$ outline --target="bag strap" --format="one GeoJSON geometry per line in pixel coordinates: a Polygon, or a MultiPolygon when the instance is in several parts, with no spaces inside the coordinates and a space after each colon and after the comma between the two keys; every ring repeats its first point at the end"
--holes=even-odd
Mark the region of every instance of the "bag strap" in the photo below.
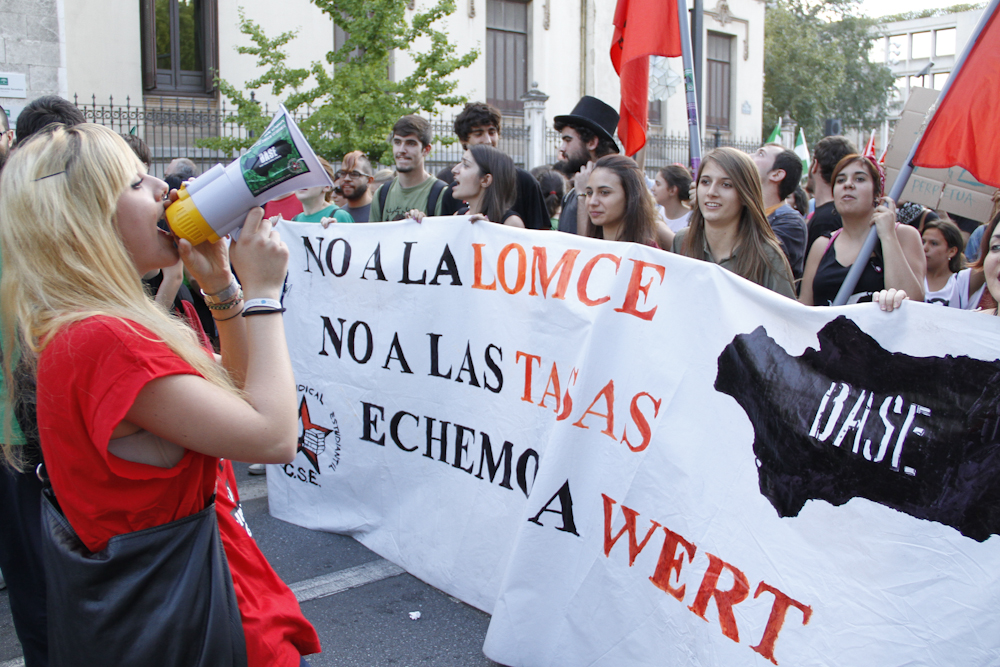
{"type": "Polygon", "coordinates": [[[380,211],[382,215],[384,215],[386,202],[387,200],[389,190],[395,182],[397,180],[394,178],[384,184],[379,190],[379,195],[380,211]]]}
{"type": "Polygon", "coordinates": [[[838,237],[842,230],[842,228],[839,228],[832,233],[827,245],[824,251],[824,255],[827,253],[837,237],[838,237]]]}
{"type": "Polygon", "coordinates": [[[435,178],[430,192],[428,198],[428,206],[426,212],[428,216],[435,216],[437,203],[440,196],[447,184],[440,180],[435,178]]]}

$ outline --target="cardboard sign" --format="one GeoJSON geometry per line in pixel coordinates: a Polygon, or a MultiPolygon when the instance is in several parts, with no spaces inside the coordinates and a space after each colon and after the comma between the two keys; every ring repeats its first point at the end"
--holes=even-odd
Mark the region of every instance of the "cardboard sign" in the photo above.
{"type": "MultiPolygon", "coordinates": [[[[982,222],[987,221],[992,208],[992,196],[996,188],[980,183],[964,168],[958,166],[947,169],[927,169],[918,167],[914,169],[900,198],[901,202],[911,201],[936,210],[941,210],[982,222]]],[[[890,140],[885,160],[886,174],[886,192],[890,191],[909,152],[922,132],[926,117],[938,98],[938,91],[924,88],[913,88],[890,140]]]]}
{"type": "Polygon", "coordinates": [[[484,652],[500,664],[522,667],[569,665],[816,665],[868,667],[915,664],[988,665],[1000,654],[1000,442],[999,333],[991,316],[907,301],[899,313],[883,313],[872,303],[830,309],[804,307],[713,265],[638,245],[511,228],[459,218],[430,218],[425,221],[332,226],[283,222],[277,227],[291,251],[285,324],[299,388],[300,450],[294,463],[268,470],[269,500],[274,516],[308,527],[346,533],[440,589],[493,614],[484,652]]]}

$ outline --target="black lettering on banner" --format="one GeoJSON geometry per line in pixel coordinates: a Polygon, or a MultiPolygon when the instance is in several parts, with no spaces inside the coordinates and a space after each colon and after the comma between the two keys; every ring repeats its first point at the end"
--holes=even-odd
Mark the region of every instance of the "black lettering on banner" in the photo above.
{"type": "Polygon", "coordinates": [[[398,333],[397,331],[394,335],[383,369],[389,370],[389,363],[391,360],[395,360],[400,364],[402,373],[409,374],[413,374],[406,360],[402,349],[399,342],[398,333]],[[394,351],[397,356],[392,356],[394,351]]]}
{"type": "Polygon", "coordinates": [[[412,414],[404,411],[400,411],[393,416],[390,422],[390,434],[393,441],[397,447],[406,452],[412,452],[417,450],[419,446],[407,447],[400,440],[398,432],[399,424],[402,418],[407,416],[413,419],[419,427],[419,418],[412,414]]]}
{"type": "Polygon", "coordinates": [[[455,453],[453,467],[460,469],[472,475],[474,463],[471,459],[468,468],[463,467],[462,463],[463,457],[468,451],[468,445],[465,441],[465,433],[472,435],[472,444],[475,444],[475,431],[455,423],[456,434],[455,443],[455,453]]]}
{"type": "Polygon", "coordinates": [[[428,458],[433,458],[433,441],[437,440],[440,444],[439,455],[439,461],[447,463],[447,453],[448,445],[447,428],[450,422],[445,421],[441,421],[440,433],[440,437],[433,437],[433,426],[436,419],[425,416],[426,426],[426,450],[424,456],[428,458]]]}
{"type": "Polygon", "coordinates": [[[380,254],[380,242],[376,247],[373,253],[366,264],[361,275],[361,279],[367,280],[366,272],[374,271],[376,275],[376,280],[382,281],[386,281],[386,279],[382,268],[380,254]]]}
{"type": "Polygon", "coordinates": [[[491,344],[487,346],[485,354],[485,363],[493,373],[497,383],[495,386],[491,385],[485,373],[483,377],[484,386],[492,392],[497,394],[501,391],[503,384],[503,375],[498,363],[491,357],[490,350],[495,350],[502,362],[502,349],[495,345],[491,344]]]}
{"type": "Polygon", "coordinates": [[[325,238],[321,237],[317,237],[318,245],[319,246],[318,251],[315,251],[309,238],[304,235],[302,238],[306,252],[306,264],[304,272],[311,272],[309,259],[310,254],[316,263],[321,275],[325,277],[325,273],[322,260],[320,258],[323,249],[323,245],[325,238]]]}
{"type": "Polygon", "coordinates": [[[360,364],[364,364],[368,362],[372,355],[374,350],[372,333],[368,325],[362,321],[357,321],[350,327],[348,335],[348,350],[351,357],[360,364]],[[365,354],[359,359],[356,353],[356,332],[359,327],[363,327],[365,332],[366,340],[365,354]]]}
{"type": "Polygon", "coordinates": [[[439,285],[438,278],[441,276],[451,276],[451,285],[458,286],[462,285],[459,275],[456,262],[450,249],[446,243],[434,276],[429,284],[434,285],[439,285]]]}
{"type": "Polygon", "coordinates": [[[402,284],[426,284],[426,270],[423,271],[419,280],[411,280],[410,277],[410,266],[409,268],[412,247],[417,242],[404,242],[404,251],[402,273],[402,278],[399,282],[402,284]]]}
{"type": "Polygon", "coordinates": [[[510,441],[505,441],[501,449],[498,459],[494,460],[491,442],[487,433],[480,431],[481,439],[481,451],[479,471],[475,476],[479,479],[483,479],[483,467],[485,462],[488,470],[490,483],[493,482],[501,463],[504,463],[504,473],[500,486],[508,489],[512,489],[510,482],[512,469],[513,445],[510,441]]]}
{"type": "Polygon", "coordinates": [[[442,334],[427,333],[430,338],[430,371],[429,375],[446,379],[451,379],[452,368],[450,366],[446,374],[442,375],[439,371],[439,340],[442,334]]]}
{"type": "Polygon", "coordinates": [[[343,333],[343,328],[346,320],[342,318],[338,318],[340,329],[339,333],[335,331],[331,319],[325,316],[321,316],[324,327],[324,333],[322,337],[322,345],[321,350],[318,354],[324,356],[328,356],[325,346],[328,337],[333,345],[337,358],[341,357],[343,333]]]}
{"type": "Polygon", "coordinates": [[[379,445],[384,446],[385,442],[385,434],[383,433],[376,439],[373,438],[373,431],[378,431],[378,425],[377,423],[380,418],[384,424],[384,407],[368,403],[362,401],[363,411],[363,432],[361,440],[379,445]]]}
{"type": "Polygon", "coordinates": [[[343,277],[348,270],[351,258],[351,246],[344,238],[338,238],[332,240],[327,248],[326,257],[326,262],[328,270],[336,277],[343,277]],[[339,241],[344,244],[344,249],[341,264],[341,269],[338,273],[333,267],[333,258],[332,260],[333,251],[339,241]]]}
{"type": "Polygon", "coordinates": [[[480,387],[479,381],[476,377],[476,373],[471,353],[470,344],[467,343],[467,346],[464,358],[460,369],[456,376],[456,381],[463,384],[462,375],[463,372],[467,373],[469,377],[469,383],[471,386],[480,387]]]}
{"type": "Polygon", "coordinates": [[[529,495],[531,487],[538,471],[539,461],[539,457],[536,451],[529,448],[522,453],[518,460],[516,471],[517,471],[517,481],[519,486],[526,497],[529,495]],[[531,484],[527,478],[527,471],[528,461],[533,458],[534,460],[534,468],[531,478],[531,484]]]}
{"type": "Polygon", "coordinates": [[[540,526],[545,526],[540,520],[542,514],[548,512],[561,515],[562,519],[562,526],[557,526],[556,529],[561,531],[570,533],[579,536],[575,526],[572,505],[572,499],[568,478],[560,488],[548,501],[535,516],[528,520],[540,526]],[[548,509],[557,498],[559,499],[560,509],[548,509]]]}

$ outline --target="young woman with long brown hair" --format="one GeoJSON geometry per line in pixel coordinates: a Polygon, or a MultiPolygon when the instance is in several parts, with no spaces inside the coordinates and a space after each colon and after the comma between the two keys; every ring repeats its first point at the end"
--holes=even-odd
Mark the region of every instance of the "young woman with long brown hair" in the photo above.
{"type": "Polygon", "coordinates": [[[659,220],[642,174],[634,160],[621,155],[607,155],[597,161],[591,174],[585,191],[589,220],[587,224],[587,236],[600,239],[631,242],[659,247],[657,243],[658,224],[659,220]]]}
{"type": "Polygon", "coordinates": [[[884,177],[880,167],[872,160],[852,153],[839,161],[832,174],[834,204],[843,221],[843,227],[830,237],[820,237],[813,243],[806,260],[799,299],[805,305],[828,305],[833,302],[849,270],[856,260],[871,226],[876,226],[879,241],[872,256],[865,259],[866,265],[853,294],[847,302],[869,301],[873,293],[886,289],[903,290],[914,299],[923,300],[923,286],[925,271],[925,260],[920,234],[915,228],[897,223],[894,202],[883,195],[884,177]]]}
{"type": "Polygon", "coordinates": [[[791,269],[778,241],[766,219],[759,173],[753,161],[745,154],[733,148],[723,147],[713,150],[704,157],[697,175],[697,205],[692,213],[688,228],[678,231],[673,241],[673,251],[690,257],[715,263],[750,281],[790,298],[795,298],[791,269]]]}

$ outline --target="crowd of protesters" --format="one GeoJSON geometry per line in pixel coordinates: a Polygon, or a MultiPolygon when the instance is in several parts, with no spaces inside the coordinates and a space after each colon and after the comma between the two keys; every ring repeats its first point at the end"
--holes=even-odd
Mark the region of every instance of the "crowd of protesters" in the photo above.
{"type": "Polygon", "coordinates": [[[293,667],[320,649],[315,632],[235,515],[238,502],[230,459],[252,462],[251,473],[263,474],[265,463],[289,462],[296,452],[295,388],[283,334],[280,299],[288,251],[272,227],[276,218],[331,225],[469,214],[473,221],[650,246],[714,264],[804,305],[830,306],[854,262],[866,262],[850,302],[875,301],[888,311],[905,299],[996,314],[1000,252],[999,212],[985,225],[885,197],[883,167],[840,135],[819,140],[806,170],[799,156],[778,144],[767,144],[751,155],[723,147],[705,154],[695,175],[682,165],[665,166],[650,180],[634,160],[621,154],[614,136],[619,114],[602,101],[586,95],[570,113],[554,118],[560,139],[559,162],[526,172],[499,148],[503,117],[487,103],[468,103],[453,124],[463,150],[460,162],[433,175],[425,167],[434,139],[429,121],[413,114],[399,118],[389,139],[393,168],[378,170],[362,151],[349,152],[336,167],[320,159],[333,183],[284,195],[249,213],[239,241],[193,246],[170,235],[161,218],[181,185],[198,175],[197,165],[183,158],[170,162],[163,181],[149,174],[150,151],[139,138],[87,123],[74,105],[53,96],[33,101],[21,113],[14,131],[0,112],[0,243],[2,247],[3,386],[10,398],[0,403],[6,466],[0,479],[0,564],[10,589],[11,609],[27,667],[49,664],[40,498],[48,488],[87,551],[100,552],[118,535],[168,524],[214,505],[241,616],[249,665],[293,667]],[[859,257],[861,246],[873,225],[879,241],[871,258],[859,257]]]}

